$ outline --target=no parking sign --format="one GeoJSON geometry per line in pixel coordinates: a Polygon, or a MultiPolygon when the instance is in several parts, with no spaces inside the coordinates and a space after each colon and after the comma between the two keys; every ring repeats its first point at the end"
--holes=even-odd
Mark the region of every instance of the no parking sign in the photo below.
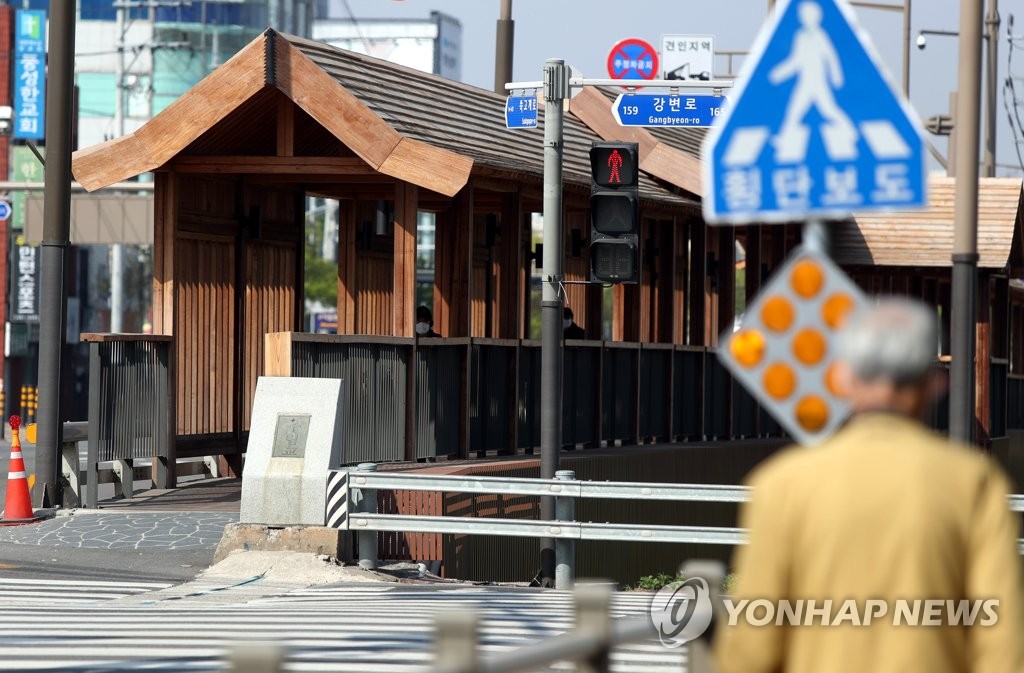
{"type": "Polygon", "coordinates": [[[607,62],[607,69],[610,77],[614,79],[635,80],[648,80],[655,79],[659,73],[659,61],[656,49],[648,42],[638,38],[629,38],[620,41],[613,46],[609,54],[607,62]]]}

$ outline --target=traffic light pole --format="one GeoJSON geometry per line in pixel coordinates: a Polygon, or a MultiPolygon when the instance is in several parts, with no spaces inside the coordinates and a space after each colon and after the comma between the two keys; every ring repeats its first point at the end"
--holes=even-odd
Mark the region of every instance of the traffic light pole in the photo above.
{"type": "MultiPolygon", "coordinates": [[[[541,479],[554,479],[558,467],[562,436],[562,383],[563,307],[562,282],[564,260],[562,246],[564,235],[562,217],[562,185],[564,101],[568,96],[568,69],[562,60],[550,59],[544,65],[544,147],[543,252],[541,381],[541,479]]],[[[541,578],[544,586],[553,586],[555,575],[555,542],[553,538],[543,538],[541,542],[541,578]]],[[[555,520],[555,497],[548,496],[541,499],[541,519],[547,521],[555,520]]]]}
{"type": "Polygon", "coordinates": [[[38,440],[36,450],[36,466],[37,478],[32,500],[37,506],[50,507],[62,504],[62,492],[57,481],[62,429],[60,410],[61,384],[61,356],[63,351],[67,293],[64,280],[70,225],[72,98],[74,76],[75,2],[52,2],[49,26],[49,44],[46,135],[48,153],[45,169],[44,218],[41,251],[41,291],[40,312],[38,440]]]}
{"type": "MultiPolygon", "coordinates": [[[[545,62],[543,81],[511,82],[504,84],[507,91],[544,89],[544,165],[542,309],[541,384],[541,478],[553,480],[558,469],[562,438],[563,311],[564,307],[563,278],[564,256],[563,250],[564,232],[562,216],[562,194],[564,103],[573,87],[594,86],[629,86],[635,82],[631,80],[571,77],[563,59],[550,59],[545,62]]],[[[642,86],[676,89],[725,89],[734,86],[731,80],[694,81],[666,80],[643,80],[642,86]]],[[[555,579],[555,542],[553,538],[541,538],[541,580],[544,586],[553,586],[555,579]]],[[[541,519],[548,522],[555,520],[555,502],[553,496],[541,497],[541,519]]]]}
{"type": "Polygon", "coordinates": [[[951,438],[969,443],[973,441],[975,422],[975,334],[977,267],[978,170],[982,23],[982,0],[961,0],[960,42],[957,107],[955,118],[957,127],[954,244],[952,257],[951,318],[951,358],[949,396],[949,433],[951,438]]]}

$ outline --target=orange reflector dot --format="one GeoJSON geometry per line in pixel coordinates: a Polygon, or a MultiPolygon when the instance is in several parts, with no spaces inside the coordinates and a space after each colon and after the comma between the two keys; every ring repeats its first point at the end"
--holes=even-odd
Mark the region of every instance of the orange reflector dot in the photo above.
{"type": "Polygon", "coordinates": [[[776,363],[766,367],[763,377],[764,386],[769,395],[778,400],[782,400],[788,398],[793,392],[796,386],[796,377],[793,371],[788,365],[780,363],[776,363]]]}
{"type": "Polygon", "coordinates": [[[733,356],[740,365],[749,368],[757,365],[763,357],[766,343],[763,335],[757,330],[748,329],[741,331],[734,335],[729,344],[730,350],[733,356]]]}
{"type": "Polygon", "coordinates": [[[825,383],[826,387],[831,394],[838,398],[843,398],[848,394],[840,375],[841,369],[841,365],[834,361],[827,369],[825,375],[825,383]]]}
{"type": "Polygon", "coordinates": [[[792,344],[792,351],[797,360],[805,365],[810,366],[816,365],[821,361],[825,354],[826,348],[826,342],[821,333],[814,329],[807,328],[799,331],[794,338],[792,344]]]}
{"type": "Polygon", "coordinates": [[[827,403],[821,398],[815,395],[811,395],[801,399],[797,404],[795,409],[796,419],[799,425],[804,429],[810,432],[816,432],[822,429],[828,422],[829,411],[827,403]]]}
{"type": "Polygon", "coordinates": [[[812,260],[803,260],[794,265],[790,278],[790,282],[793,289],[800,296],[806,298],[811,298],[818,294],[824,283],[824,275],[820,266],[812,260]]]}
{"type": "Polygon", "coordinates": [[[831,329],[839,329],[842,325],[847,315],[854,307],[854,301],[850,296],[843,293],[836,293],[829,297],[822,305],[822,319],[831,329]]]}
{"type": "Polygon", "coordinates": [[[763,306],[761,312],[761,319],[765,326],[776,332],[782,332],[790,328],[794,318],[794,309],[791,303],[783,297],[779,296],[775,296],[768,299],[763,306]]]}

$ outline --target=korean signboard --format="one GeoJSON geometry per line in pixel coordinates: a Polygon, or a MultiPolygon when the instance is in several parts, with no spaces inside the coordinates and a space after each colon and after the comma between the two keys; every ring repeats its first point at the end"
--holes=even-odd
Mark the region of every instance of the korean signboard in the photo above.
{"type": "Polygon", "coordinates": [[[713,79],[714,65],[714,36],[708,35],[665,35],[662,39],[662,48],[661,61],[665,79],[686,80],[700,80],[707,81],[713,79]]]}
{"type": "Polygon", "coordinates": [[[11,275],[9,305],[10,309],[9,322],[39,322],[39,248],[34,246],[14,244],[11,249],[11,275]]]}
{"type": "Polygon", "coordinates": [[[45,38],[46,12],[42,10],[17,10],[16,15],[14,92],[14,123],[13,138],[40,140],[44,137],[45,65],[45,38]]]}

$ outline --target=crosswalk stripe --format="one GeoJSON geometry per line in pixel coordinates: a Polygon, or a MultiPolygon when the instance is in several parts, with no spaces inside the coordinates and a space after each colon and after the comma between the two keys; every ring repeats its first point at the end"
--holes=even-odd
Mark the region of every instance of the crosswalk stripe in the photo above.
{"type": "MultiPolygon", "coordinates": [[[[74,619],[55,622],[51,608],[32,596],[3,596],[4,586],[0,580],[0,621],[6,624],[0,643],[0,670],[133,670],[206,670],[217,668],[230,647],[246,642],[283,642],[287,648],[288,671],[388,672],[423,672],[433,662],[434,618],[439,611],[471,610],[480,615],[480,649],[486,658],[571,629],[574,622],[571,593],[517,589],[336,585],[280,593],[250,600],[250,595],[231,590],[174,601],[159,600],[160,594],[132,595],[120,584],[124,600],[109,600],[75,607],[74,619]]],[[[655,640],[617,648],[611,657],[612,670],[622,673],[684,670],[685,652],[664,648],[655,640]]],[[[647,614],[651,595],[622,593],[613,596],[612,615],[618,617],[647,614]]],[[[95,593],[118,587],[82,587],[95,593]]]]}
{"type": "Polygon", "coordinates": [[[7,607],[17,602],[25,601],[28,605],[33,602],[60,603],[94,603],[113,600],[169,587],[167,583],[137,582],[113,582],[61,579],[0,578],[0,605],[7,607]]]}

